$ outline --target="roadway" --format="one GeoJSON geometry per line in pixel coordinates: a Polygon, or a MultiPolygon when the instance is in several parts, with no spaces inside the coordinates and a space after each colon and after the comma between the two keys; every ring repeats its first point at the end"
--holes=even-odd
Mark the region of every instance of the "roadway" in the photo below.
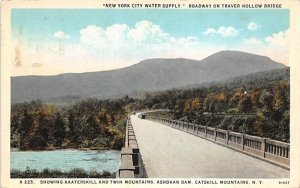
{"type": "Polygon", "coordinates": [[[131,115],[131,120],[147,174],[149,178],[289,178],[289,171],[269,163],[216,144],[206,140],[176,129],[167,126],[159,123],[140,119],[135,115],[131,115]]]}

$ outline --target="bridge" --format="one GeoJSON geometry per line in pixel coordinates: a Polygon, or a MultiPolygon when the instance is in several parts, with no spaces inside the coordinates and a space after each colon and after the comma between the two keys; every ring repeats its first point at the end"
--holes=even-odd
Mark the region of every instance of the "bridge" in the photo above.
{"type": "Polygon", "coordinates": [[[126,129],[126,136],[125,145],[121,152],[121,158],[118,176],[120,178],[140,178],[144,177],[155,178],[289,178],[289,144],[273,140],[212,128],[186,122],[157,118],[139,114],[131,114],[128,119],[126,129]]]}

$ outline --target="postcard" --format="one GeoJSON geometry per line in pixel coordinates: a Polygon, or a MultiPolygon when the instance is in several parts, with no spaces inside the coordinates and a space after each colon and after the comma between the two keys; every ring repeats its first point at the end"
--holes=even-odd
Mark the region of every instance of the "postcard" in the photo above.
{"type": "Polygon", "coordinates": [[[299,108],[299,54],[299,18],[300,2],[295,0],[287,1],[274,0],[258,1],[178,0],[174,1],[138,0],[133,1],[85,0],[2,0],[1,5],[1,187],[137,187],[141,186],[152,187],[300,187],[299,143],[300,133],[298,112],[299,108]]]}

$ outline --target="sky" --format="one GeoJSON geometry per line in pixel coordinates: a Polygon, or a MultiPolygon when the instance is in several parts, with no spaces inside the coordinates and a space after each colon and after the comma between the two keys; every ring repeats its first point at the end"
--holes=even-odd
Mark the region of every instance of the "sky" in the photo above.
{"type": "Polygon", "coordinates": [[[12,9],[12,27],[11,36],[13,41],[12,50],[12,72],[12,76],[29,75],[53,75],[72,72],[89,72],[114,69],[125,67],[135,64],[145,59],[154,58],[186,58],[200,60],[214,53],[224,50],[237,50],[267,56],[278,62],[288,65],[289,10],[285,9],[262,9],[258,10],[244,9],[203,9],[199,10],[193,9],[12,9]]]}

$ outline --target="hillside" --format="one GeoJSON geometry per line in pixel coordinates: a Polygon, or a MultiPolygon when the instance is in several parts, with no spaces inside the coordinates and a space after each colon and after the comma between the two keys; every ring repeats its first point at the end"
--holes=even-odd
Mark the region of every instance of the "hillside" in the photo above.
{"type": "Polygon", "coordinates": [[[272,60],[268,57],[260,56],[243,52],[233,51],[221,51],[206,58],[200,61],[187,59],[148,59],[129,67],[115,70],[87,73],[71,73],[54,76],[23,76],[11,78],[11,97],[12,103],[41,99],[44,100],[67,96],[86,97],[109,98],[117,97],[145,91],[155,91],[181,87],[185,86],[224,80],[239,76],[270,70],[284,68],[285,66],[272,60]]]}

